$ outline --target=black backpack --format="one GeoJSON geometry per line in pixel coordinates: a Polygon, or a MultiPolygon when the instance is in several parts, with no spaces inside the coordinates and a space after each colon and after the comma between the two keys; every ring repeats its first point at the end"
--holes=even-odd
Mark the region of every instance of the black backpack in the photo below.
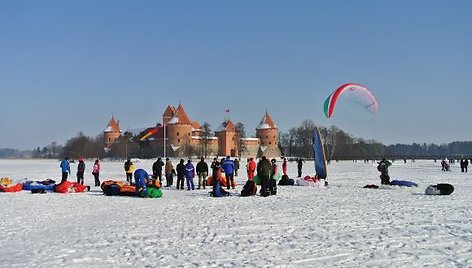
{"type": "Polygon", "coordinates": [[[251,180],[248,180],[244,186],[241,192],[241,196],[248,196],[255,195],[257,191],[257,187],[255,182],[251,180]]]}

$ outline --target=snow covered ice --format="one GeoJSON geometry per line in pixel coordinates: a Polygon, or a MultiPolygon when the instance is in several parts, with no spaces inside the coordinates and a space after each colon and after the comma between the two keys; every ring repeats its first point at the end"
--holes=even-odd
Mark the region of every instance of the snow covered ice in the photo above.
{"type": "MultiPolygon", "coordinates": [[[[278,186],[278,195],[265,198],[258,196],[238,197],[246,178],[243,160],[237,181],[239,185],[228,198],[211,198],[208,189],[191,191],[163,188],[164,196],[158,199],[111,196],[103,196],[99,187],[92,187],[91,192],[72,194],[32,194],[27,191],[0,194],[2,204],[0,242],[1,247],[0,266],[7,267],[276,267],[472,267],[472,261],[472,186],[471,173],[461,173],[457,165],[452,165],[452,172],[441,172],[440,163],[429,160],[410,162],[396,161],[389,169],[391,179],[410,180],[419,184],[418,188],[378,189],[362,189],[365,184],[380,184],[379,174],[374,163],[344,161],[331,163],[328,167],[329,187],[278,186]],[[423,194],[426,186],[441,182],[452,183],[455,187],[454,194],[447,196],[430,196],[423,194]]],[[[61,173],[58,160],[0,160],[0,177],[8,177],[16,182],[26,178],[34,180],[54,179],[59,182],[61,173]]],[[[122,162],[102,161],[101,181],[108,179],[125,180],[122,162]]],[[[93,186],[92,162],[87,161],[85,183],[93,186]]],[[[134,167],[150,170],[154,160],[139,160],[134,167]]],[[[304,164],[303,175],[314,175],[313,162],[304,164]]],[[[297,175],[296,162],[288,166],[289,176],[293,178],[297,175]]],[[[68,179],[75,181],[76,163],[71,163],[72,174],[68,179]]]]}

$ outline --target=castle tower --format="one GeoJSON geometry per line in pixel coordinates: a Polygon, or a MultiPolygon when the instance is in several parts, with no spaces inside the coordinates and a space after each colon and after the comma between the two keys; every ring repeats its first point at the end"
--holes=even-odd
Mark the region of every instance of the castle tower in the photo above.
{"type": "Polygon", "coordinates": [[[119,121],[116,121],[114,117],[112,116],[106,128],[103,132],[103,139],[105,144],[105,148],[110,148],[114,142],[116,142],[120,137],[122,132],[119,125],[119,121]]]}
{"type": "Polygon", "coordinates": [[[281,154],[278,143],[279,139],[278,134],[278,129],[268,112],[267,111],[256,129],[256,136],[260,141],[260,153],[259,151],[260,156],[264,155],[268,157],[279,157],[281,154]]]}
{"type": "Polygon", "coordinates": [[[226,156],[229,155],[233,157],[237,154],[235,138],[235,127],[234,123],[230,120],[227,120],[222,123],[216,131],[215,129],[215,135],[218,139],[218,155],[222,156],[226,156]]]}
{"type": "Polygon", "coordinates": [[[163,121],[166,125],[167,138],[168,142],[173,149],[175,151],[181,147],[187,145],[191,142],[192,134],[192,123],[186,113],[182,105],[180,103],[177,109],[169,106],[164,113],[163,117],[163,121]],[[166,121],[171,114],[173,116],[167,121],[166,121]]]}

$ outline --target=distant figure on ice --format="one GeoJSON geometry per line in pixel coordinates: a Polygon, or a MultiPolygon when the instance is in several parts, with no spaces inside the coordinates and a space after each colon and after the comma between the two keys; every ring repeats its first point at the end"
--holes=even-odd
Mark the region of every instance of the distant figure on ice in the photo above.
{"type": "Polygon", "coordinates": [[[135,186],[135,190],[136,196],[146,196],[147,192],[147,187],[150,183],[151,182],[151,178],[147,172],[143,169],[138,169],[134,172],[135,186]]]}
{"type": "Polygon", "coordinates": [[[84,180],[85,164],[83,159],[81,158],[79,161],[77,169],[77,183],[81,184],[82,185],[84,184],[84,180]]]}
{"type": "Polygon", "coordinates": [[[447,159],[448,158],[446,158],[442,160],[441,163],[441,168],[442,166],[441,170],[444,171],[449,171],[449,167],[450,167],[448,162],[447,159]]]}
{"type": "Polygon", "coordinates": [[[179,189],[183,190],[184,186],[185,172],[186,174],[186,167],[184,163],[184,159],[180,159],[180,161],[176,168],[177,170],[177,189],[179,189]]]}
{"type": "Polygon", "coordinates": [[[285,157],[283,159],[282,167],[283,175],[287,176],[287,161],[285,157]]]}
{"type": "Polygon", "coordinates": [[[70,168],[69,159],[68,157],[64,157],[66,158],[61,162],[60,167],[62,171],[62,178],[61,182],[67,181],[68,175],[71,173],[70,168]]]}
{"type": "Polygon", "coordinates": [[[277,183],[275,177],[276,176],[278,171],[277,168],[278,168],[277,163],[275,158],[274,157],[271,161],[272,168],[271,166],[271,172],[269,182],[269,186],[268,186],[270,194],[272,195],[276,195],[277,191],[277,183]]]}
{"type": "Polygon", "coordinates": [[[252,157],[248,160],[247,169],[248,180],[253,180],[253,179],[255,175],[256,167],[256,163],[252,157]]]}
{"type": "Polygon", "coordinates": [[[380,172],[381,172],[380,178],[381,180],[381,184],[385,184],[389,185],[390,183],[390,178],[388,174],[388,167],[391,166],[392,163],[383,158],[382,161],[378,162],[377,170],[380,172]]]}
{"type": "Polygon", "coordinates": [[[207,181],[207,178],[209,170],[208,168],[208,164],[205,162],[203,157],[201,157],[200,161],[197,163],[196,170],[198,178],[198,185],[197,189],[201,189],[202,186],[204,190],[205,189],[207,181]]]}
{"type": "Polygon", "coordinates": [[[126,180],[131,184],[132,184],[132,180],[133,176],[134,166],[132,162],[131,162],[129,158],[124,164],[124,168],[126,175],[126,180]]]}
{"type": "Polygon", "coordinates": [[[164,165],[164,163],[160,157],[153,163],[152,169],[153,171],[153,176],[152,176],[154,180],[159,180],[159,184],[160,184],[162,188],[162,169],[164,165]]]}
{"type": "Polygon", "coordinates": [[[194,183],[193,178],[194,180],[195,173],[195,169],[193,164],[192,163],[191,159],[188,159],[188,161],[186,165],[185,166],[186,171],[185,172],[185,176],[187,184],[187,189],[188,191],[193,190],[195,190],[194,183]]]}
{"type": "Polygon", "coordinates": [[[172,186],[173,182],[174,168],[172,164],[172,163],[169,158],[166,158],[165,169],[166,182],[166,186],[164,187],[168,187],[172,186]]]}
{"type": "Polygon", "coordinates": [[[234,176],[238,176],[238,171],[240,167],[240,163],[238,158],[235,158],[234,161],[234,176]]]}
{"type": "Polygon", "coordinates": [[[101,170],[100,162],[97,158],[94,164],[92,173],[94,177],[95,182],[95,186],[100,186],[100,182],[99,178],[100,168],[101,170]]]}
{"type": "Polygon", "coordinates": [[[304,162],[302,158],[300,158],[297,160],[298,176],[299,177],[303,176],[302,175],[302,171],[303,163],[304,162]]]}
{"type": "Polygon", "coordinates": [[[235,168],[234,161],[230,159],[230,156],[228,155],[225,160],[221,166],[224,171],[226,179],[227,185],[227,189],[231,189],[229,188],[235,189],[234,184],[234,172],[235,168]]]}
{"type": "Polygon", "coordinates": [[[269,179],[272,167],[272,166],[268,159],[264,156],[263,156],[257,165],[257,174],[261,182],[261,189],[260,194],[263,198],[270,195],[269,183],[269,179]]]}

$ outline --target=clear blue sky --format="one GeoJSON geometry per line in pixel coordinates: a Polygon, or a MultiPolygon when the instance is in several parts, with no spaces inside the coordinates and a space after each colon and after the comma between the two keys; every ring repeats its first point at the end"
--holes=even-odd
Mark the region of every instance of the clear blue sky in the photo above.
{"type": "Polygon", "coordinates": [[[244,123],[249,135],[254,134],[254,129],[267,109],[282,132],[300,125],[303,120],[310,119],[322,126],[335,125],[356,137],[375,139],[385,144],[423,142],[445,143],[458,140],[472,140],[472,1],[367,1],[122,1],[4,1],[0,2],[0,148],[30,149],[56,141],[61,144],[81,131],[90,136],[102,133],[112,114],[119,120],[123,130],[149,127],[161,121],[161,115],[168,104],[177,106],[180,100],[192,120],[210,123],[214,130],[225,117],[225,110],[230,108],[232,121],[244,123]],[[356,82],[368,86],[378,98],[379,111],[369,116],[347,101],[340,104],[331,120],[325,118],[322,107],[324,99],[344,82],[356,82]]]}

